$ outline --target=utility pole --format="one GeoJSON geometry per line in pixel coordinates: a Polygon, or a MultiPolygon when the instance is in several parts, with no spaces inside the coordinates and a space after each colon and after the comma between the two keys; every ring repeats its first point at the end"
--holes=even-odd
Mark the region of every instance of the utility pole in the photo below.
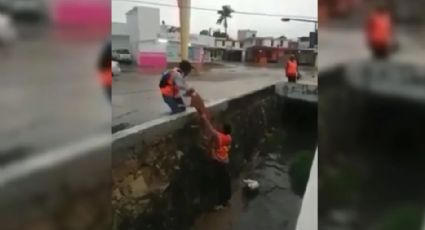
{"type": "Polygon", "coordinates": [[[191,0],[177,0],[178,2],[179,11],[180,19],[180,49],[181,59],[183,60],[187,60],[188,58],[188,46],[189,42],[190,24],[190,12],[191,0]]]}

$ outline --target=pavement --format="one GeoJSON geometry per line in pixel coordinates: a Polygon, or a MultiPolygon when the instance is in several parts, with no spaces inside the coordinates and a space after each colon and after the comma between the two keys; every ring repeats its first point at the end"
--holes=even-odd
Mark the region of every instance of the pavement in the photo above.
{"type": "MultiPolygon", "coordinates": [[[[120,130],[152,120],[164,116],[168,116],[170,110],[163,101],[158,88],[160,73],[152,74],[143,73],[134,68],[129,68],[122,65],[123,71],[121,75],[114,77],[112,93],[112,120],[113,130],[120,130]]],[[[284,69],[270,66],[264,67],[250,66],[239,63],[225,63],[211,68],[206,68],[188,77],[187,83],[197,91],[206,102],[228,98],[247,93],[254,90],[286,80],[283,70],[284,69]]],[[[315,74],[313,67],[301,67],[300,71],[303,77],[302,81],[317,84],[317,77],[313,77],[315,74]]]]}
{"type": "MultiPolygon", "coordinates": [[[[370,53],[365,42],[364,31],[360,28],[338,28],[320,27],[319,40],[318,66],[320,71],[338,64],[353,62],[354,61],[370,59],[370,53]]],[[[394,61],[423,65],[425,64],[425,59],[423,58],[425,49],[425,29],[421,28],[413,28],[401,27],[396,29],[396,38],[400,45],[400,49],[390,58],[394,61]]]]}
{"type": "Polygon", "coordinates": [[[110,132],[110,107],[97,80],[96,64],[102,43],[98,41],[67,41],[55,39],[47,36],[43,37],[16,41],[6,52],[1,53],[0,66],[0,153],[0,166],[7,155],[14,155],[15,159],[19,155],[28,155],[34,153],[39,153],[65,145],[80,141],[92,136],[110,132]]]}

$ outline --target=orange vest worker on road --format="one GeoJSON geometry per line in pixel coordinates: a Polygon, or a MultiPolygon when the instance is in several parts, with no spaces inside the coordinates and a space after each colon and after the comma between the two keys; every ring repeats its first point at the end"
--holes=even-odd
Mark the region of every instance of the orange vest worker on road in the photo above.
{"type": "Polygon", "coordinates": [[[385,57],[389,54],[391,46],[393,34],[392,21],[390,12],[383,6],[378,6],[375,10],[371,12],[367,21],[366,28],[367,41],[372,51],[376,57],[385,57]]]}
{"type": "Polygon", "coordinates": [[[211,151],[211,161],[213,169],[214,178],[213,182],[217,190],[217,198],[215,208],[219,209],[227,206],[232,194],[231,189],[231,183],[230,174],[228,169],[229,157],[229,152],[232,140],[231,133],[231,126],[227,124],[223,125],[223,131],[221,132],[216,130],[211,124],[206,114],[202,114],[201,116],[204,123],[207,129],[212,136],[215,144],[213,145],[215,146],[211,151]]]}
{"type": "Polygon", "coordinates": [[[297,76],[298,71],[297,62],[294,56],[292,54],[291,56],[287,62],[285,70],[286,71],[286,75],[288,79],[289,82],[296,82],[297,76]]]}

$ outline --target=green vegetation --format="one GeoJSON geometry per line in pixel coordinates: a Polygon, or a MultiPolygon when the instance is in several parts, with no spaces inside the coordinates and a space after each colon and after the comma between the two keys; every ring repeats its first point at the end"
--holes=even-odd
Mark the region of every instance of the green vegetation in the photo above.
{"type": "Polygon", "coordinates": [[[314,153],[306,151],[302,151],[298,153],[297,152],[295,159],[290,166],[289,175],[291,179],[291,183],[292,189],[294,193],[302,197],[304,195],[309,177],[312,163],[314,157],[314,153]]]}
{"type": "Polygon", "coordinates": [[[381,230],[421,230],[424,213],[424,210],[421,208],[410,206],[402,206],[404,207],[395,208],[388,211],[382,218],[378,220],[378,224],[372,229],[381,230]]]}
{"type": "Polygon", "coordinates": [[[219,17],[218,21],[217,19],[217,24],[222,24],[222,22],[225,30],[225,34],[227,35],[228,38],[227,27],[228,29],[228,18],[231,18],[234,11],[229,5],[224,5],[221,10],[218,11],[219,17]]]}

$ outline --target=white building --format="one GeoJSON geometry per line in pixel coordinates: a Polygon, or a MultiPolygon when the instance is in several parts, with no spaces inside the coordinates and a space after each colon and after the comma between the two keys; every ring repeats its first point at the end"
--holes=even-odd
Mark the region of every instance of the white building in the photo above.
{"type": "Polygon", "coordinates": [[[301,49],[310,49],[310,38],[308,37],[299,37],[298,40],[298,48],[301,49]]]}
{"type": "MultiPolygon", "coordinates": [[[[135,7],[126,13],[127,23],[112,23],[112,43],[113,49],[128,47],[136,61],[138,65],[145,67],[153,67],[164,68],[168,63],[180,61],[180,33],[178,28],[163,24],[160,24],[160,13],[158,8],[142,7],[135,7]]],[[[190,34],[189,59],[192,62],[211,62],[210,49],[215,47],[214,37],[204,35],[190,34]]]]}
{"type": "Polygon", "coordinates": [[[113,22],[111,26],[111,40],[112,48],[113,50],[120,49],[126,49],[130,50],[131,49],[129,32],[126,23],[113,22]]]}
{"type": "Polygon", "coordinates": [[[256,37],[257,31],[251,30],[238,30],[237,39],[240,41],[242,41],[246,39],[256,37]]]}

